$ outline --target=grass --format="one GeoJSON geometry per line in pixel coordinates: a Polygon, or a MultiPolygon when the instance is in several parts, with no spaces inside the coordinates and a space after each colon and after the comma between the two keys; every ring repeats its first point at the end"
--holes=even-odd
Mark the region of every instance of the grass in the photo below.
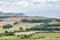
{"type": "Polygon", "coordinates": [[[31,37],[36,38],[42,37],[49,38],[60,38],[60,33],[39,33],[35,34],[31,37]]]}
{"type": "Polygon", "coordinates": [[[51,20],[53,21],[48,24],[60,24],[60,22],[55,21],[57,20],[51,20]]]}
{"type": "Polygon", "coordinates": [[[15,36],[6,36],[0,37],[0,39],[6,40],[4,39],[11,40],[60,40],[60,33],[38,33],[31,36],[33,37],[30,38],[20,39],[19,37],[15,36]],[[41,38],[44,37],[46,38],[41,38]]]}
{"type": "Polygon", "coordinates": [[[19,30],[20,26],[21,27],[24,29],[32,27],[36,25],[39,25],[41,23],[20,23],[16,25],[13,25],[13,27],[7,30],[11,31],[18,30],[19,30]]]}
{"type": "Polygon", "coordinates": [[[4,36],[0,37],[0,39],[15,39],[16,38],[17,40],[17,37],[15,36],[4,36]]]}
{"type": "MultiPolygon", "coordinates": [[[[21,39],[16,37],[18,36],[4,36],[0,37],[0,39],[6,40],[4,39],[13,40],[60,40],[60,33],[36,33],[30,37],[33,37],[30,39],[31,38],[21,39]],[[46,37],[44,38],[40,39],[42,38],[40,37],[46,37]],[[52,39],[55,38],[57,39],[52,39]],[[34,39],[35,38],[37,39],[34,39]]],[[[0,26],[7,24],[11,24],[14,26],[12,28],[6,29],[2,29],[2,26],[0,29],[0,33],[2,33],[6,30],[11,31],[19,30],[20,26],[21,27],[24,29],[32,27],[36,25],[40,25],[40,23],[28,23],[24,22],[26,23],[21,22],[19,24],[15,25],[13,25],[13,23],[17,21],[17,22],[20,21],[21,21],[22,18],[20,17],[16,18],[10,18],[2,19],[5,21],[1,22],[0,21],[0,26]]],[[[33,31],[29,33],[28,32],[24,32],[20,33],[22,32],[15,34],[18,35],[19,34],[20,35],[25,33],[28,34],[35,32],[33,31]]],[[[50,24],[59,24],[60,22],[52,21],[54,22],[50,22],[50,24]]],[[[34,18],[27,18],[31,20],[32,19],[34,18]]],[[[34,19],[36,19],[35,17],[34,19]]],[[[60,32],[59,30],[58,32],[60,32]]],[[[39,19],[40,19],[40,18],[39,17],[39,19]]],[[[41,17],[41,19],[42,19],[42,18],[41,17]]],[[[43,31],[42,30],[42,32],[43,32],[43,31]]]]}
{"type": "MultiPolygon", "coordinates": [[[[0,33],[2,33],[6,30],[11,31],[19,30],[20,27],[24,28],[23,29],[32,27],[33,26],[41,24],[39,23],[22,23],[22,22],[16,25],[14,25],[13,24],[14,22],[18,22],[21,21],[22,17],[12,17],[14,18],[9,18],[1,19],[4,21],[0,22],[0,27],[1,25],[0,29],[0,33]],[[2,29],[2,26],[7,24],[12,24],[13,26],[12,28],[6,29],[2,29]]],[[[30,17],[29,19],[31,19],[30,17]]]]}
{"type": "Polygon", "coordinates": [[[51,22],[48,24],[60,24],[60,22],[51,22]]]}
{"type": "Polygon", "coordinates": [[[0,33],[4,32],[5,30],[12,31],[19,30],[20,26],[21,27],[24,29],[29,28],[36,25],[39,25],[41,23],[20,23],[16,25],[13,25],[13,27],[8,29],[4,29],[0,28],[0,33]]]}

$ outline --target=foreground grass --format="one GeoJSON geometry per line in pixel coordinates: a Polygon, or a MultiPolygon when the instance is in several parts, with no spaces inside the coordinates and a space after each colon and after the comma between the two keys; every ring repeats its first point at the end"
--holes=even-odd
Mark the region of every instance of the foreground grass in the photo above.
{"type": "Polygon", "coordinates": [[[42,37],[47,38],[60,38],[60,33],[37,33],[33,35],[32,38],[38,38],[42,37]]]}
{"type": "Polygon", "coordinates": [[[36,33],[29,38],[24,38],[22,39],[16,36],[4,36],[0,37],[0,40],[7,40],[5,39],[10,40],[60,40],[60,33],[36,33]]]}

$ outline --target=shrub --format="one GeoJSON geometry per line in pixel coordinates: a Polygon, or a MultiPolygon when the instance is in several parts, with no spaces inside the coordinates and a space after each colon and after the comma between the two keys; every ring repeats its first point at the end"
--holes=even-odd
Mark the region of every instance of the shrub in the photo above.
{"type": "Polygon", "coordinates": [[[20,32],[23,32],[24,30],[21,26],[19,29],[20,32]]]}
{"type": "Polygon", "coordinates": [[[26,34],[22,36],[25,38],[29,38],[28,37],[26,34]]]}
{"type": "Polygon", "coordinates": [[[19,22],[14,22],[14,24],[13,25],[19,24],[17,23],[19,22]]]}
{"type": "Polygon", "coordinates": [[[10,31],[11,32],[5,31],[4,36],[11,36],[16,35],[14,33],[10,31]]]}
{"type": "Polygon", "coordinates": [[[13,27],[11,24],[5,24],[7,25],[3,25],[3,29],[5,29],[13,27]]]}
{"type": "Polygon", "coordinates": [[[17,37],[20,37],[20,35],[17,35],[17,37]]]}
{"type": "Polygon", "coordinates": [[[0,37],[3,36],[3,32],[2,34],[1,32],[0,37]]]}

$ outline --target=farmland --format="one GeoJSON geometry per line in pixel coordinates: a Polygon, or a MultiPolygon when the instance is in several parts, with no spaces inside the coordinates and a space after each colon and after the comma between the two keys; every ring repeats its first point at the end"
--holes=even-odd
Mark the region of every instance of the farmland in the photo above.
{"type": "Polygon", "coordinates": [[[26,17],[26,18],[25,17],[11,17],[11,18],[4,18],[4,19],[0,19],[0,20],[3,20],[3,21],[0,21],[0,38],[1,40],[60,40],[60,29],[59,28],[60,28],[60,25],[59,24],[60,24],[60,21],[57,21],[60,20],[60,19],[54,19],[54,18],[52,19],[52,18],[49,19],[49,18],[33,18],[33,17],[26,17]],[[9,26],[9,25],[11,25],[12,27],[9,26]],[[6,26],[7,24],[8,26],[6,26]],[[4,29],[3,26],[4,26],[4,29]],[[8,25],[8,24],[10,24],[8,25]],[[9,27],[7,28],[7,27],[9,27]],[[23,20],[22,20],[23,19],[23,20]],[[6,28],[5,27],[6,27],[6,28]],[[53,29],[53,30],[52,30],[53,29]]]}

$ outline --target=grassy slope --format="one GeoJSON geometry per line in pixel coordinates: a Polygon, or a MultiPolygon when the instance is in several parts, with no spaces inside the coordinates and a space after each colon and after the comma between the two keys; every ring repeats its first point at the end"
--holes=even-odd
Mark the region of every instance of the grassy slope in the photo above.
{"type": "MultiPolygon", "coordinates": [[[[20,23],[16,25],[13,25],[13,27],[9,29],[6,30],[10,31],[19,30],[19,27],[23,27],[25,30],[25,28],[29,28],[36,25],[39,25],[41,23],[20,23]]],[[[52,40],[52,38],[56,37],[60,37],[60,33],[37,33],[39,34],[35,34],[31,37],[33,38],[45,37],[51,40],[52,40]]],[[[2,19],[5,21],[1,22],[0,21],[0,25],[11,24],[12,24],[16,21],[19,21],[23,18],[18,17],[20,18],[12,18],[2,19]]],[[[18,40],[20,39],[15,36],[3,36],[5,37],[0,37],[0,39],[13,39],[11,40],[16,39],[17,40],[18,38],[18,40]]],[[[0,29],[0,33],[4,32],[6,29],[5,30],[1,28],[0,29]]],[[[51,22],[51,24],[54,23],[55,24],[57,22],[51,22]]],[[[41,39],[44,40],[46,39],[41,39]]],[[[31,19],[30,17],[29,19],[31,19]]],[[[23,40],[25,40],[24,38],[23,40]]],[[[59,38],[58,40],[60,40],[59,38]]],[[[33,40],[33,39],[32,38],[32,40],[33,40]]],[[[36,39],[34,39],[34,40],[35,40],[36,39]]]]}
{"type": "Polygon", "coordinates": [[[16,40],[60,40],[60,33],[37,33],[39,34],[35,34],[31,37],[33,38],[21,39],[16,37],[18,36],[8,36],[0,37],[0,39],[6,39],[10,40],[8,39],[13,40],[13,39],[16,40]],[[45,37],[46,38],[41,38],[41,37],[45,37]]]}
{"type": "MultiPolygon", "coordinates": [[[[10,31],[19,30],[20,27],[25,28],[23,29],[28,28],[29,28],[36,25],[39,25],[41,23],[24,23],[22,22],[16,25],[14,25],[13,24],[14,22],[18,22],[22,20],[21,19],[24,17],[20,17],[16,18],[8,18],[2,19],[5,21],[1,22],[0,23],[0,27],[1,25],[0,32],[0,33],[4,32],[6,30],[10,31]],[[8,29],[2,29],[2,26],[6,24],[12,24],[13,26],[12,28],[8,29]]],[[[31,19],[33,18],[29,18],[27,19],[31,19]]]]}
{"type": "Polygon", "coordinates": [[[60,33],[38,33],[36,34],[35,34],[31,37],[36,38],[43,37],[47,38],[51,38],[60,37],[60,33]]]}
{"type": "Polygon", "coordinates": [[[25,28],[29,28],[36,25],[39,25],[41,23],[20,23],[16,25],[13,25],[13,27],[8,29],[4,29],[0,28],[0,33],[5,31],[6,30],[10,31],[19,30],[20,26],[21,27],[25,29],[25,28]]]}

